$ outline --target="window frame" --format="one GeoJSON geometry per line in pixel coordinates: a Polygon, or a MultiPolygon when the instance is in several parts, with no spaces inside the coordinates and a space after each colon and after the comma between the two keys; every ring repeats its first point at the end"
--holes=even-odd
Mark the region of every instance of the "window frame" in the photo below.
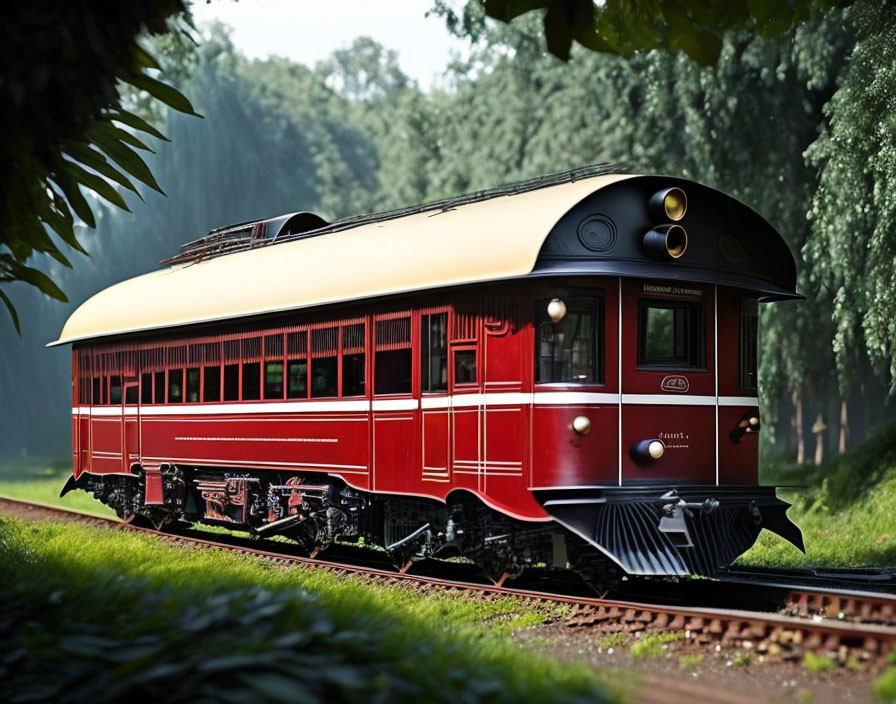
{"type": "Polygon", "coordinates": [[[374,398],[406,398],[415,396],[417,386],[416,373],[417,369],[416,365],[418,350],[415,344],[415,312],[412,308],[404,310],[374,315],[370,327],[371,369],[370,392],[374,398]],[[377,387],[377,359],[380,352],[394,352],[408,349],[410,362],[409,375],[409,387],[407,391],[398,391],[378,392],[377,387]],[[406,319],[408,319],[408,343],[387,343],[379,344],[376,339],[378,323],[406,319]]]}
{"type": "Polygon", "coordinates": [[[757,391],[759,366],[758,361],[759,339],[759,303],[758,299],[745,296],[740,299],[738,378],[738,385],[741,390],[750,391],[757,391]],[[753,333],[752,350],[748,349],[748,341],[747,337],[750,332],[753,333]],[[750,371],[754,380],[752,384],[748,383],[747,378],[750,371]],[[754,321],[752,331],[748,330],[750,320],[754,321]],[[751,369],[746,368],[751,360],[753,364],[751,369]]]}
{"type": "Polygon", "coordinates": [[[482,367],[478,344],[474,344],[463,342],[449,345],[449,369],[450,389],[453,391],[475,391],[479,389],[482,381],[482,367]],[[474,366],[476,377],[474,382],[458,382],[456,373],[457,357],[457,353],[473,352],[474,366]]]}
{"type": "Polygon", "coordinates": [[[327,321],[307,326],[308,335],[307,340],[307,367],[308,379],[307,388],[308,398],[321,400],[336,399],[340,397],[341,371],[341,351],[340,347],[341,333],[341,323],[337,321],[327,321]],[[315,395],[313,387],[315,360],[335,360],[335,393],[331,394],[315,395]],[[335,329],[335,340],[331,355],[329,349],[315,352],[315,332],[335,329]]]}
{"type": "Polygon", "coordinates": [[[425,308],[419,311],[419,369],[420,391],[421,395],[443,395],[449,393],[451,382],[451,314],[450,305],[436,308],[425,308]],[[426,320],[437,316],[445,316],[445,345],[444,349],[445,367],[445,389],[430,389],[426,388],[431,381],[430,367],[431,359],[429,355],[431,329],[426,320]],[[424,335],[427,343],[424,350],[424,335]]]}
{"type": "Polygon", "coordinates": [[[534,331],[534,362],[533,377],[534,383],[540,387],[560,388],[573,387],[583,388],[592,387],[604,387],[606,383],[606,350],[607,340],[606,317],[606,289],[602,286],[590,288],[573,288],[556,292],[549,297],[540,298],[534,301],[533,327],[534,331]],[[546,311],[548,303],[555,297],[560,298],[567,307],[567,313],[577,308],[582,309],[585,301],[593,302],[595,314],[595,332],[594,349],[595,379],[591,381],[565,380],[544,381],[539,378],[541,358],[540,351],[540,331],[543,323],[551,323],[546,311]]]}
{"type": "Polygon", "coordinates": [[[338,398],[360,399],[367,398],[369,389],[368,368],[368,328],[366,316],[339,320],[338,353],[338,398]],[[360,370],[362,375],[361,384],[361,393],[347,395],[345,387],[346,358],[361,356],[360,370]],[[357,326],[361,326],[361,343],[360,348],[352,346],[347,347],[345,332],[347,328],[351,328],[357,326]]]}
{"type": "Polygon", "coordinates": [[[637,371],[677,371],[706,372],[707,326],[705,322],[706,307],[702,301],[639,297],[638,302],[637,333],[637,371]],[[685,332],[685,343],[687,347],[686,357],[688,361],[680,361],[675,358],[649,359],[646,356],[647,334],[647,315],[646,311],[651,308],[672,309],[685,309],[690,315],[686,323],[689,327],[685,332]],[[697,352],[696,359],[691,355],[692,349],[697,352]],[[691,330],[690,325],[696,322],[696,327],[691,330]]]}

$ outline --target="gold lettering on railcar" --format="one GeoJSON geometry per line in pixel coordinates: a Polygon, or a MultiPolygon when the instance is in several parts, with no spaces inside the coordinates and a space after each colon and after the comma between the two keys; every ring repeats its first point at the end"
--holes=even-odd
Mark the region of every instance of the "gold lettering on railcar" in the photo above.
{"type": "Polygon", "coordinates": [[[703,297],[703,289],[701,289],[650,283],[644,283],[642,289],[643,293],[688,297],[703,297]]]}
{"type": "Polygon", "coordinates": [[[667,450],[668,449],[689,449],[689,433],[685,432],[658,432],[657,437],[662,440],[667,450]]]}

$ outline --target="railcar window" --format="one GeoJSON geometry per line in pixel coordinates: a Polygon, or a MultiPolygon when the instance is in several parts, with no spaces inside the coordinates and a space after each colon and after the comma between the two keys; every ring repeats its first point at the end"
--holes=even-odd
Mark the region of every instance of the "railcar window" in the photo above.
{"type": "Polygon", "coordinates": [[[122,393],[121,376],[115,375],[110,377],[110,383],[109,404],[114,405],[121,404],[122,400],[122,393]]]}
{"type": "Polygon", "coordinates": [[[704,358],[703,305],[698,303],[670,301],[651,301],[641,300],[639,312],[639,356],[638,363],[641,367],[661,369],[674,369],[688,367],[704,367],[704,358]]]}
{"type": "Polygon", "coordinates": [[[214,366],[205,366],[203,369],[203,396],[202,400],[205,402],[216,402],[220,401],[221,395],[221,368],[218,364],[214,366]]]}
{"type": "Polygon", "coordinates": [[[138,403],[138,387],[135,383],[134,385],[127,386],[125,392],[125,403],[128,405],[133,405],[138,403]]]}
{"type": "Polygon", "coordinates": [[[141,403],[144,404],[152,404],[152,394],[153,390],[152,385],[152,375],[151,371],[146,373],[142,373],[140,379],[141,403]]]}
{"type": "Polygon", "coordinates": [[[224,378],[223,401],[234,401],[239,400],[239,364],[228,364],[224,366],[224,378]]]}
{"type": "Polygon", "coordinates": [[[102,403],[101,399],[100,386],[100,378],[95,376],[92,380],[92,395],[91,400],[92,404],[98,404],[102,403]]]}
{"type": "Polygon", "coordinates": [[[421,361],[422,393],[429,393],[446,391],[448,386],[447,371],[448,346],[447,323],[447,312],[421,316],[421,361]]]}
{"type": "Polygon", "coordinates": [[[740,335],[740,388],[747,390],[757,390],[758,368],[757,348],[758,340],[758,302],[754,299],[746,298],[742,301],[740,335]]]}
{"type": "Polygon", "coordinates": [[[242,365],[242,400],[259,400],[261,391],[260,384],[260,380],[261,366],[260,362],[244,362],[242,365]]]}
{"type": "Polygon", "coordinates": [[[287,363],[287,378],[288,382],[287,397],[291,399],[298,398],[307,398],[308,394],[307,389],[307,362],[304,360],[289,360],[287,363]]]}
{"type": "Polygon", "coordinates": [[[551,320],[547,311],[549,300],[545,299],[536,303],[537,343],[536,381],[544,383],[594,383],[599,384],[604,383],[603,296],[570,296],[564,300],[568,311],[557,324],[551,320]]]}
{"type": "Polygon", "coordinates": [[[365,395],[365,357],[364,353],[365,341],[365,327],[363,323],[346,325],[342,327],[342,397],[361,396],[365,395]]]}
{"type": "Polygon", "coordinates": [[[262,353],[260,336],[241,340],[242,380],[242,400],[261,400],[261,361],[262,353]]]}
{"type": "Polygon", "coordinates": [[[264,399],[283,399],[283,387],[284,371],[282,362],[266,362],[265,369],[264,399]]]}
{"type": "Polygon", "coordinates": [[[200,402],[200,369],[197,367],[187,369],[186,376],[186,401],[192,403],[200,402]]]}
{"type": "Polygon", "coordinates": [[[154,399],[152,402],[159,404],[165,403],[165,371],[156,371],[154,374],[154,399]]]}
{"type": "Polygon", "coordinates": [[[287,398],[308,398],[307,331],[296,331],[287,333],[286,338],[287,365],[286,370],[287,398]]]}
{"type": "Polygon", "coordinates": [[[283,399],[284,393],[283,334],[267,335],[264,340],[265,365],[264,376],[264,399],[283,399]]]}
{"type": "Polygon", "coordinates": [[[311,397],[332,397],[338,395],[338,327],[312,330],[311,397]]]}
{"type": "Polygon", "coordinates": [[[374,389],[375,394],[406,394],[411,392],[412,384],[412,353],[410,332],[411,328],[410,316],[376,321],[375,328],[375,341],[376,345],[374,363],[375,368],[374,389]]]}
{"type": "Polygon", "coordinates": [[[170,369],[168,372],[168,392],[167,397],[168,403],[181,403],[183,400],[183,369],[170,369]]]}
{"type": "Polygon", "coordinates": [[[476,351],[472,349],[467,350],[456,350],[454,354],[455,358],[454,370],[455,384],[465,384],[470,383],[474,385],[477,381],[476,356],[476,351]]]}

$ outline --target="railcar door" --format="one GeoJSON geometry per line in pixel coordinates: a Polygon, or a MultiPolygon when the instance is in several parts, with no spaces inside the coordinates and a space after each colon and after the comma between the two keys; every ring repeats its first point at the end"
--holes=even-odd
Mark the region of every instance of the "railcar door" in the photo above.
{"type": "MultiPolygon", "coordinates": [[[[622,337],[620,478],[624,484],[671,482],[715,483],[717,470],[716,445],[716,424],[717,402],[715,371],[715,291],[713,286],[683,283],[675,281],[647,281],[626,279],[622,283],[621,329],[622,337]],[[650,440],[659,440],[663,445],[660,457],[652,456],[648,446],[650,440]]],[[[660,448],[654,445],[654,454],[660,454],[660,448]]]]}
{"type": "Polygon", "coordinates": [[[487,317],[484,323],[483,348],[484,365],[483,449],[484,490],[497,501],[510,505],[518,504],[526,490],[524,478],[524,457],[528,447],[527,439],[529,406],[529,395],[524,393],[523,355],[524,333],[516,318],[516,305],[506,303],[498,315],[487,317]]]}
{"type": "Polygon", "coordinates": [[[450,397],[448,393],[448,308],[422,310],[420,316],[421,440],[421,475],[424,482],[446,483],[450,481],[451,453],[450,397]]]}
{"type": "Polygon", "coordinates": [[[475,341],[453,342],[450,349],[449,374],[451,396],[451,462],[455,485],[478,490],[483,490],[483,483],[481,460],[481,429],[483,397],[481,383],[479,348],[475,341]]]}
{"type": "Polygon", "coordinates": [[[123,380],[122,417],[122,472],[129,472],[132,466],[140,462],[139,432],[140,424],[139,414],[140,410],[139,401],[139,385],[137,376],[127,377],[123,380]]]}
{"type": "Polygon", "coordinates": [[[119,473],[123,464],[122,451],[122,423],[123,399],[120,373],[107,373],[108,360],[100,368],[101,372],[95,382],[99,392],[94,394],[94,403],[101,404],[92,408],[90,417],[91,455],[90,468],[94,473],[119,473]]]}
{"type": "Polygon", "coordinates": [[[419,435],[416,426],[417,401],[413,397],[414,380],[412,318],[410,311],[375,315],[373,325],[373,366],[372,437],[374,486],[377,491],[404,492],[418,485],[416,439],[419,435]]]}

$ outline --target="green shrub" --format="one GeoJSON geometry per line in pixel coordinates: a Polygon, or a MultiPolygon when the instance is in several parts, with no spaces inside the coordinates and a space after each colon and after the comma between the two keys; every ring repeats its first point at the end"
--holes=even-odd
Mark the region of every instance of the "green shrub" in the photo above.
{"type": "Polygon", "coordinates": [[[0,668],[5,697],[18,700],[115,702],[128,699],[248,701],[365,702],[394,701],[513,702],[529,698],[574,702],[607,701],[601,683],[586,665],[565,665],[519,649],[508,636],[519,623],[531,623],[531,610],[515,598],[490,602],[374,585],[319,570],[281,567],[240,554],[164,545],[150,536],[71,524],[35,523],[0,518],[0,600],[4,605],[0,637],[5,649],[0,668]]]}

